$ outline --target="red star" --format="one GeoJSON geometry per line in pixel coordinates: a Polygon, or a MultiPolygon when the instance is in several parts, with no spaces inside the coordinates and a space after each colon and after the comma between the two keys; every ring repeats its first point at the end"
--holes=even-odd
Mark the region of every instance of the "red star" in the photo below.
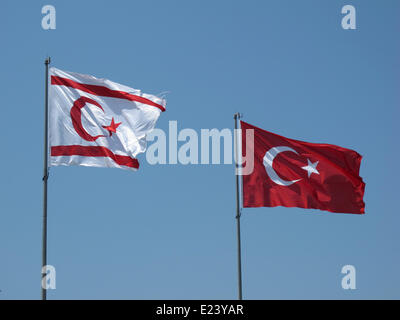
{"type": "Polygon", "coordinates": [[[113,132],[116,133],[116,128],[117,130],[118,126],[123,122],[117,123],[114,122],[114,118],[112,118],[111,124],[108,126],[104,126],[102,127],[109,131],[111,137],[113,132]]]}

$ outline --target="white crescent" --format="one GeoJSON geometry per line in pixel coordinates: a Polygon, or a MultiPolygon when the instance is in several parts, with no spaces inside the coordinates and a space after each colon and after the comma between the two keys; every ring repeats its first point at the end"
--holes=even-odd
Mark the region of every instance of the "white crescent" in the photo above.
{"type": "Polygon", "coordinates": [[[301,180],[302,179],[300,179],[289,181],[284,180],[280,178],[273,168],[273,162],[276,156],[280,153],[289,151],[298,154],[295,150],[289,147],[284,146],[280,146],[278,147],[274,147],[267,151],[263,159],[263,163],[265,167],[267,173],[270,179],[275,183],[279,185],[286,186],[288,186],[292,184],[301,180]]]}

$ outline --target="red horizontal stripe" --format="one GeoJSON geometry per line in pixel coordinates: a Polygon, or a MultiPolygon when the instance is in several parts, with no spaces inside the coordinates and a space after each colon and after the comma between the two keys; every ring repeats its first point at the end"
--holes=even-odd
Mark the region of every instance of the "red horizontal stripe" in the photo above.
{"type": "Polygon", "coordinates": [[[163,113],[166,109],[161,105],[154,102],[149,99],[139,96],[128,93],[123,91],[113,90],[104,86],[94,85],[79,83],[70,79],[57,76],[51,76],[51,85],[60,85],[69,87],[77,89],[94,95],[108,97],[123,99],[131,101],[134,101],[152,106],[159,108],[163,113]]]}
{"type": "Polygon", "coordinates": [[[92,146],[70,145],[66,145],[64,146],[55,146],[51,147],[51,156],[71,156],[76,155],[80,156],[97,157],[108,157],[112,159],[119,165],[127,166],[129,167],[139,169],[139,163],[137,159],[126,156],[114,154],[112,151],[105,147],[99,146],[92,146]]]}

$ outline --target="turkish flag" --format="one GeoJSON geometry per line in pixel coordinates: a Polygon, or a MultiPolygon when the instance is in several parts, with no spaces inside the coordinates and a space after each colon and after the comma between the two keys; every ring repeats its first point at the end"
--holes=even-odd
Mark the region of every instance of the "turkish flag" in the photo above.
{"type": "Polygon", "coordinates": [[[145,94],[138,90],[104,79],[96,78],[92,76],[64,71],[51,67],[50,72],[49,107],[49,140],[50,166],[67,165],[75,165],[101,167],[113,167],[136,170],[140,167],[136,156],[146,151],[146,136],[154,127],[161,112],[165,111],[166,100],[153,95],[145,94]]]}
{"type": "Polygon", "coordinates": [[[245,155],[246,151],[254,153],[254,168],[251,173],[242,177],[243,185],[243,207],[273,207],[277,206],[319,209],[334,212],[361,214],[365,213],[363,199],[365,184],[359,175],[359,171],[362,157],[355,151],[334,145],[310,143],[286,138],[261,129],[241,121],[242,137],[242,156],[248,159],[249,155],[245,155]],[[254,130],[254,144],[246,141],[245,130],[254,130]]]}

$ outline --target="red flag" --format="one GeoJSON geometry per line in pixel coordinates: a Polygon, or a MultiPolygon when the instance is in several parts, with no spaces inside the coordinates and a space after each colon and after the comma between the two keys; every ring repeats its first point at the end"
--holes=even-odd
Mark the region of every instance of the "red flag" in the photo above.
{"type": "Polygon", "coordinates": [[[365,185],[358,173],[362,157],[357,152],[334,145],[310,143],[286,138],[261,129],[241,121],[243,158],[246,150],[254,153],[254,168],[251,174],[243,175],[243,207],[273,207],[278,206],[308,208],[318,209],[333,212],[363,214],[365,205],[363,199],[365,185]],[[254,129],[254,146],[246,145],[246,137],[245,130],[254,129]]]}

